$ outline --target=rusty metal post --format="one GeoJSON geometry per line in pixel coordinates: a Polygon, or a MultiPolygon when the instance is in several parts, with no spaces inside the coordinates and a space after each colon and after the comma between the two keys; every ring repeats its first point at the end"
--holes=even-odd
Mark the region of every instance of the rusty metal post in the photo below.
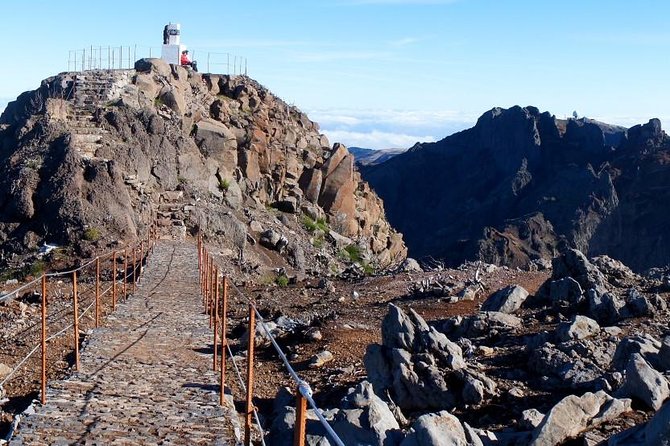
{"type": "Polygon", "coordinates": [[[136,291],[136,270],[137,272],[136,255],[137,247],[133,247],[132,252],[133,250],[133,261],[132,282],[132,293],[134,294],[136,291]]]}
{"type": "Polygon", "coordinates": [[[294,430],[294,446],[304,446],[306,437],[306,422],[307,402],[301,393],[299,388],[297,389],[296,396],[296,416],[294,430]]]}
{"type": "Polygon", "coordinates": [[[218,310],[219,300],[220,284],[218,272],[218,268],[215,268],[215,284],[214,303],[213,316],[214,314],[213,331],[213,370],[216,371],[218,364],[218,317],[219,315],[218,310]]]}
{"type": "Polygon", "coordinates": [[[249,334],[247,356],[247,367],[246,388],[247,386],[245,413],[245,446],[251,446],[251,426],[254,407],[252,399],[253,395],[253,385],[254,373],[253,369],[254,365],[255,321],[255,314],[253,305],[250,302],[249,307],[249,334]]]}
{"type": "Polygon", "coordinates": [[[213,322],[214,310],[213,306],[214,298],[215,274],[215,267],[212,258],[212,265],[210,281],[211,287],[208,304],[208,311],[210,323],[210,330],[213,326],[213,322]]]}
{"type": "Polygon", "coordinates": [[[123,292],[124,300],[128,299],[127,298],[127,282],[128,276],[127,272],[128,268],[128,261],[127,246],[124,250],[124,258],[123,279],[123,292]]]}
{"type": "Polygon", "coordinates": [[[227,285],[228,285],[226,276],[224,276],[222,285],[223,289],[222,301],[221,326],[221,347],[222,347],[220,368],[221,370],[220,381],[221,385],[220,390],[220,405],[224,406],[225,390],[225,378],[227,339],[227,285]]]}
{"type": "Polygon", "coordinates": [[[142,277],[142,273],[144,266],[145,259],[144,244],[144,240],[142,240],[141,243],[139,265],[139,277],[140,281],[142,277]]]}
{"type": "Polygon", "coordinates": [[[115,250],[112,255],[112,311],[115,311],[117,298],[117,254],[115,250]]]}
{"type": "Polygon", "coordinates": [[[43,273],[41,286],[42,290],[41,317],[41,403],[46,404],[46,394],[47,372],[47,348],[46,344],[47,334],[46,320],[47,314],[47,285],[46,281],[47,279],[46,274],[43,273]]]}
{"type": "Polygon", "coordinates": [[[73,296],[74,318],[74,342],[75,364],[75,370],[80,371],[79,339],[79,317],[78,298],[77,273],[75,270],[72,277],[73,285],[73,296]]]}
{"type": "Polygon", "coordinates": [[[95,301],[95,327],[98,328],[100,320],[100,259],[98,256],[96,259],[96,278],[95,301]]]}
{"type": "Polygon", "coordinates": [[[209,253],[205,252],[204,262],[202,275],[203,287],[203,306],[206,311],[207,293],[208,289],[208,285],[207,281],[209,265],[208,254],[209,253]]]}

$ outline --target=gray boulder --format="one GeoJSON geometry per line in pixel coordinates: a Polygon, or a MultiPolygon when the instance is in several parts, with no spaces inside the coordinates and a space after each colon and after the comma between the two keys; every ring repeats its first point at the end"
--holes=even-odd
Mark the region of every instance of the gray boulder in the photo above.
{"type": "Polygon", "coordinates": [[[490,296],[483,304],[481,308],[482,311],[494,311],[511,314],[518,310],[526,300],[529,294],[523,287],[517,285],[513,285],[502,289],[490,296]]]}
{"type": "Polygon", "coordinates": [[[620,297],[613,293],[607,292],[601,293],[594,289],[590,289],[587,293],[587,297],[589,312],[589,314],[601,324],[610,324],[616,322],[624,317],[623,313],[626,302],[620,297]]]}
{"type": "Polygon", "coordinates": [[[584,339],[590,337],[599,333],[600,327],[596,321],[585,316],[575,315],[570,322],[561,323],[556,330],[556,337],[560,342],[584,339]]]}
{"type": "MultiPolygon", "coordinates": [[[[544,384],[545,388],[552,389],[563,388],[595,390],[599,388],[604,372],[603,367],[594,360],[583,345],[577,342],[555,345],[547,342],[532,351],[529,359],[528,366],[544,384]]],[[[608,364],[611,356],[606,358],[608,364]]]]}
{"type": "Polygon", "coordinates": [[[423,270],[419,264],[415,259],[411,258],[406,258],[398,268],[398,272],[423,272],[423,270]]]}
{"type": "Polygon", "coordinates": [[[666,403],[647,423],[644,429],[645,445],[670,446],[670,403],[666,403]]]}
{"type": "Polygon", "coordinates": [[[410,309],[409,314],[391,303],[389,310],[382,323],[382,344],[387,347],[392,348],[398,348],[413,351],[416,344],[418,344],[418,332],[423,331],[428,331],[429,328],[425,321],[414,310],[410,309]]]}
{"type": "Polygon", "coordinates": [[[492,336],[521,327],[522,322],[521,319],[513,315],[500,312],[481,312],[473,316],[464,319],[456,331],[456,335],[460,337],[476,338],[483,336],[492,336]]]}
{"type": "Polygon", "coordinates": [[[605,277],[599,269],[589,261],[583,253],[575,249],[568,249],[566,252],[552,260],[552,280],[558,280],[569,276],[578,282],[583,290],[595,289],[602,295],[607,289],[607,281],[605,277]]]}
{"type": "Polygon", "coordinates": [[[595,393],[586,393],[580,397],[573,395],[567,396],[554,406],[533,432],[530,446],[548,446],[561,444],[566,440],[574,437],[586,430],[614,419],[623,413],[631,410],[630,400],[621,400],[613,398],[603,391],[595,393]]]}
{"type": "Polygon", "coordinates": [[[619,371],[623,371],[628,365],[630,360],[634,354],[638,353],[648,360],[652,360],[659,352],[662,344],[652,336],[647,334],[637,335],[624,338],[619,343],[614,354],[612,361],[612,369],[619,371]]]}
{"type": "Polygon", "coordinates": [[[661,347],[659,351],[657,359],[657,363],[659,367],[662,371],[670,371],[670,336],[667,336],[663,339],[661,347]]]}
{"type": "Polygon", "coordinates": [[[579,282],[571,277],[566,277],[550,282],[549,289],[549,297],[554,308],[561,310],[567,310],[571,312],[577,311],[577,306],[584,301],[583,289],[579,282]]]}
{"type": "Polygon", "coordinates": [[[416,420],[407,436],[399,446],[480,446],[482,443],[478,436],[473,432],[471,428],[465,426],[453,415],[446,411],[427,414],[421,416],[416,420]]]}
{"type": "Polygon", "coordinates": [[[268,229],[261,234],[260,240],[260,244],[265,247],[269,249],[277,251],[280,253],[287,247],[289,243],[286,237],[285,237],[277,231],[273,229],[268,229]]]}
{"type": "Polygon", "coordinates": [[[622,432],[610,438],[607,443],[608,446],[670,446],[670,403],[666,403],[649,421],[622,432]]]}
{"type": "Polygon", "coordinates": [[[348,394],[342,400],[341,409],[335,416],[333,428],[345,444],[357,444],[387,446],[396,446],[402,438],[400,427],[388,405],[376,395],[370,382],[364,381],[354,388],[350,389],[348,394]]]}
{"type": "Polygon", "coordinates": [[[635,353],[629,361],[625,373],[625,379],[623,385],[617,392],[617,396],[624,397],[633,397],[639,399],[647,405],[655,410],[659,410],[663,403],[670,395],[670,388],[667,380],[662,374],[651,367],[639,353],[635,353]]]}

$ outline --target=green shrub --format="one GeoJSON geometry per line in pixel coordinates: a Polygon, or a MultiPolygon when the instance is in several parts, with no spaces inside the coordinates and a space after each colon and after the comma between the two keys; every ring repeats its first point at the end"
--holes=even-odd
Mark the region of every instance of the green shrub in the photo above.
{"type": "Polygon", "coordinates": [[[323,233],[328,232],[328,227],[325,219],[321,218],[314,220],[308,216],[303,216],[302,222],[304,227],[308,232],[312,233],[318,230],[325,232],[323,233]]]}
{"type": "Polygon", "coordinates": [[[343,258],[352,262],[357,263],[361,263],[363,259],[361,248],[355,244],[351,244],[344,248],[340,253],[343,258]]]}
{"type": "Polygon", "coordinates": [[[278,286],[282,287],[284,287],[288,286],[289,282],[289,278],[285,275],[281,274],[283,275],[279,275],[275,278],[275,282],[278,286]]]}
{"type": "Polygon", "coordinates": [[[41,260],[37,260],[30,265],[28,269],[28,274],[37,277],[37,276],[41,276],[44,272],[46,270],[47,266],[46,262],[45,262],[41,260]]]}
{"type": "Polygon", "coordinates": [[[228,190],[230,186],[230,180],[219,177],[219,186],[218,184],[219,189],[223,192],[228,191],[228,190]]]}
{"type": "Polygon", "coordinates": [[[94,242],[98,240],[102,237],[102,233],[101,232],[98,228],[92,227],[85,230],[83,235],[83,239],[87,241],[94,242]]]}

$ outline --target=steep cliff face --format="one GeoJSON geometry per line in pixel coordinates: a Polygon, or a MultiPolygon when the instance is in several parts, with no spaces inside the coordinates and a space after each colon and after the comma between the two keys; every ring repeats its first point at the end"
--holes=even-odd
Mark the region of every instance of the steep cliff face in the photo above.
{"type": "Polygon", "coordinates": [[[549,258],[556,253],[561,240],[591,255],[608,254],[638,269],[666,263],[670,233],[661,227],[661,222],[670,205],[668,198],[668,169],[664,163],[670,149],[670,142],[657,121],[627,129],[586,119],[562,121],[533,107],[496,108],[484,114],[473,128],[455,134],[436,143],[420,144],[384,163],[363,168],[364,177],[384,200],[390,222],[404,234],[412,257],[434,256],[456,265],[467,259],[476,259],[522,267],[535,258],[549,258]]]}
{"type": "MultiPolygon", "coordinates": [[[[134,238],[144,234],[153,220],[177,235],[199,231],[210,239],[230,243],[242,251],[260,240],[262,234],[271,229],[290,244],[290,263],[296,263],[295,251],[300,259],[313,258],[324,249],[321,237],[332,244],[356,244],[369,261],[385,266],[403,258],[406,252],[401,236],[388,226],[381,201],[360,177],[346,148],[340,144],[330,145],[316,123],[248,77],[203,75],[153,59],[139,60],[134,71],[64,73],[44,81],[38,90],[25,93],[7,107],[0,120],[0,239],[4,255],[33,249],[43,242],[77,245],[85,238],[99,238],[103,241],[134,238]],[[324,221],[316,235],[312,223],[324,221]]],[[[282,246],[264,243],[281,256],[288,257],[282,246]]]]}

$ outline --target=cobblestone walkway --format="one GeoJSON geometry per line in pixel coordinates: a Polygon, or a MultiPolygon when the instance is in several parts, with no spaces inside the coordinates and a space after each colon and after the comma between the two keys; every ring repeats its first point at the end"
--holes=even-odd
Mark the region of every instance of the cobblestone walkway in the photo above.
{"type": "Polygon", "coordinates": [[[81,371],[67,379],[50,383],[47,395],[47,404],[22,420],[12,445],[234,445],[239,432],[239,425],[231,402],[223,408],[218,405],[217,373],[212,371],[211,338],[207,316],[202,313],[201,299],[198,293],[197,248],[189,244],[160,240],[151,256],[136,293],[118,307],[116,312],[108,317],[101,328],[94,331],[81,355],[81,371]]]}

